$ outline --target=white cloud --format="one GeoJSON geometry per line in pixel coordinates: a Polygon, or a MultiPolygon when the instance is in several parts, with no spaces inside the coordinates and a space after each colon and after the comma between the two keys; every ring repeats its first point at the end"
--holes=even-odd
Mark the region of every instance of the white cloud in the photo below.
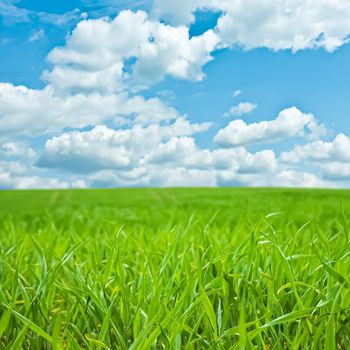
{"type": "Polygon", "coordinates": [[[7,172],[10,174],[15,176],[28,174],[27,173],[31,165],[26,162],[23,162],[16,160],[7,161],[9,160],[5,161],[0,161],[0,169],[3,173],[7,172]]]}
{"type": "Polygon", "coordinates": [[[304,145],[297,145],[292,151],[288,152],[283,152],[280,157],[281,161],[291,163],[298,163],[301,161],[331,161],[350,162],[350,138],[344,134],[338,134],[332,142],[317,141],[304,145]]]}
{"type": "Polygon", "coordinates": [[[36,12],[32,11],[31,14],[33,18],[37,18],[41,23],[54,25],[60,27],[67,26],[65,25],[73,24],[80,20],[85,18],[87,13],[83,13],[77,8],[70,11],[66,12],[62,14],[58,14],[43,12],[36,12]]]}
{"type": "Polygon", "coordinates": [[[176,98],[176,96],[173,90],[167,89],[163,89],[165,90],[162,90],[158,92],[157,93],[158,96],[165,99],[171,100],[176,98]]]}
{"type": "Polygon", "coordinates": [[[178,78],[194,80],[203,80],[202,66],[211,59],[210,53],[214,50],[218,42],[217,34],[210,30],[197,37],[190,37],[188,27],[174,27],[149,19],[146,12],[123,11],[113,20],[105,18],[93,20],[84,20],[79,23],[63,47],[57,47],[50,52],[48,59],[53,65],[52,70],[43,72],[42,78],[48,82],[44,89],[31,89],[25,86],[17,86],[0,82],[0,135],[35,135],[61,131],[65,128],[83,128],[100,124],[108,121],[120,125],[120,120],[125,124],[127,118],[136,123],[148,124],[165,120],[173,120],[179,117],[178,112],[157,98],[146,99],[140,95],[135,95],[131,92],[138,89],[145,83],[155,82],[168,75],[178,78]]]}
{"type": "Polygon", "coordinates": [[[275,50],[288,49],[297,50],[322,47],[330,52],[347,42],[347,38],[350,33],[350,26],[347,19],[350,15],[350,3],[346,0],[303,0],[279,1],[273,0],[262,2],[258,0],[249,0],[247,1],[233,1],[227,6],[225,15],[218,20],[218,29],[223,41],[230,45],[237,44],[249,49],[256,47],[266,47],[275,50]]]}
{"type": "Polygon", "coordinates": [[[75,173],[88,174],[84,176],[92,186],[108,187],[119,186],[213,186],[218,184],[218,180],[223,172],[229,172],[244,179],[259,174],[260,180],[267,179],[266,174],[270,174],[276,171],[278,166],[274,152],[270,150],[263,151],[252,154],[242,147],[231,149],[221,149],[213,150],[203,149],[197,146],[192,134],[208,130],[209,124],[190,124],[187,120],[179,118],[173,124],[161,126],[156,124],[145,127],[137,124],[130,129],[116,130],[103,126],[99,126],[89,131],[83,132],[76,131],[62,134],[47,141],[44,150],[37,163],[41,168],[57,168],[75,173]]]}
{"type": "Polygon", "coordinates": [[[32,189],[69,188],[82,187],[83,184],[87,185],[85,181],[81,179],[68,181],[62,180],[58,178],[48,176],[44,171],[37,171],[32,165],[33,158],[24,157],[20,160],[12,161],[0,161],[0,189],[32,189]]]}
{"type": "Polygon", "coordinates": [[[71,187],[69,183],[65,181],[62,181],[56,178],[47,178],[35,176],[27,176],[29,177],[24,177],[14,178],[13,180],[17,189],[66,189],[71,187]]]}
{"type": "Polygon", "coordinates": [[[0,147],[0,155],[1,155],[5,157],[19,157],[34,158],[35,156],[35,151],[26,144],[22,142],[4,142],[0,147]]]}
{"type": "Polygon", "coordinates": [[[233,98],[237,97],[242,94],[242,91],[240,90],[235,90],[234,92],[233,90],[232,97],[233,98]]]}
{"type": "Polygon", "coordinates": [[[64,26],[68,24],[73,23],[81,18],[83,14],[81,14],[79,9],[72,10],[62,14],[58,14],[42,12],[38,11],[38,12],[26,9],[26,8],[17,6],[14,4],[18,3],[18,0],[0,0],[0,15],[5,25],[12,25],[18,23],[27,23],[38,20],[42,23],[50,24],[58,26],[64,26]]]}
{"type": "Polygon", "coordinates": [[[287,109],[280,112],[276,119],[269,121],[262,121],[257,123],[247,124],[241,119],[232,121],[224,128],[219,131],[214,138],[214,141],[219,145],[225,147],[232,147],[249,144],[260,143],[270,143],[293,137],[300,136],[312,138],[317,138],[322,135],[325,131],[324,127],[317,122],[313,115],[304,113],[294,107],[287,109]]]}
{"type": "Polygon", "coordinates": [[[90,19],[79,22],[77,26],[67,40],[65,46],[53,48],[48,57],[49,61],[56,65],[76,65],[86,69],[95,70],[106,69],[130,57],[136,57],[140,46],[147,41],[150,35],[150,24],[147,20],[147,13],[140,11],[135,13],[131,11],[123,11],[113,20],[103,18],[94,20],[90,19]]]}
{"type": "Polygon", "coordinates": [[[24,23],[26,23],[30,21],[30,13],[28,10],[18,7],[14,6],[14,1],[8,0],[3,0],[1,1],[0,2],[0,14],[5,24],[24,23]]]}
{"type": "Polygon", "coordinates": [[[160,167],[147,169],[142,167],[129,171],[117,171],[119,172],[105,170],[97,173],[94,173],[89,176],[90,182],[93,187],[111,188],[112,187],[183,187],[213,187],[217,185],[215,172],[211,170],[193,169],[189,169],[182,167],[160,167]]]}
{"type": "Polygon", "coordinates": [[[329,142],[321,141],[316,141],[308,144],[295,146],[292,151],[280,153],[280,161],[287,164],[293,164],[297,165],[305,163],[310,164],[318,168],[324,178],[331,181],[348,181],[348,186],[350,179],[350,138],[344,134],[338,134],[334,140],[329,142]]]}
{"type": "Polygon", "coordinates": [[[220,36],[222,44],[240,46],[249,49],[260,47],[266,47],[274,50],[291,49],[295,51],[322,47],[329,51],[332,51],[348,42],[348,37],[350,33],[350,24],[348,20],[350,16],[350,2],[346,0],[290,0],[286,1],[274,0],[263,1],[259,0],[182,0],[179,4],[171,0],[155,0],[153,7],[153,12],[158,18],[162,18],[171,23],[178,24],[188,24],[194,21],[193,13],[198,9],[209,9],[215,11],[220,11],[224,14],[219,18],[216,30],[220,36]]]}
{"type": "Polygon", "coordinates": [[[94,172],[105,169],[124,170],[129,170],[140,166],[145,156],[157,147],[163,140],[167,140],[173,137],[191,135],[195,133],[205,131],[209,128],[210,124],[206,123],[200,124],[192,124],[182,118],[178,118],[173,124],[161,126],[157,123],[146,127],[138,124],[129,129],[123,129],[115,130],[102,125],[96,127],[89,131],[81,132],[77,131],[62,134],[47,141],[45,145],[44,151],[38,161],[38,166],[45,168],[58,168],[75,172],[94,172]]]}
{"type": "Polygon", "coordinates": [[[54,189],[52,188],[61,189],[69,188],[70,186],[68,182],[62,181],[58,179],[45,178],[36,176],[13,176],[13,174],[6,172],[2,172],[0,169],[0,189],[14,189],[12,188],[21,189],[54,189]]]}
{"type": "Polygon", "coordinates": [[[174,168],[161,168],[156,171],[153,175],[151,179],[150,185],[156,186],[167,187],[212,187],[216,186],[216,179],[215,172],[208,170],[188,169],[180,167],[174,168]]]}
{"type": "Polygon", "coordinates": [[[266,150],[253,154],[247,153],[246,157],[241,163],[238,169],[238,173],[245,174],[267,173],[271,173],[275,171],[278,166],[275,154],[272,150],[266,150]]]}
{"type": "Polygon", "coordinates": [[[240,186],[263,187],[286,187],[309,188],[326,188],[337,187],[337,184],[332,182],[323,180],[317,177],[315,174],[302,171],[280,169],[272,174],[267,173],[265,174],[242,174],[229,171],[224,171],[218,174],[218,186],[240,186]]]}
{"type": "Polygon", "coordinates": [[[229,111],[224,114],[225,117],[234,116],[241,116],[249,113],[253,111],[257,108],[257,105],[249,102],[242,102],[235,106],[231,107],[229,111]]]}
{"type": "Polygon", "coordinates": [[[189,165],[200,166],[200,159],[201,153],[196,146],[195,141],[192,137],[172,137],[168,142],[159,144],[157,148],[147,156],[147,162],[155,164],[164,164],[168,163],[183,164],[189,166],[189,165]]]}
{"type": "Polygon", "coordinates": [[[215,32],[210,30],[199,36],[189,38],[189,29],[185,27],[172,27],[161,24],[157,24],[157,29],[150,35],[153,35],[152,39],[145,42],[140,48],[135,67],[135,77],[146,82],[153,83],[162,80],[165,75],[169,75],[176,78],[193,80],[194,81],[200,81],[204,79],[204,74],[201,68],[212,59],[210,53],[215,50],[219,42],[219,38],[215,32]]]}
{"type": "Polygon", "coordinates": [[[130,170],[123,171],[103,170],[93,173],[88,177],[90,185],[93,187],[101,188],[124,187],[145,187],[150,185],[149,175],[144,167],[140,167],[130,170]]]}
{"type": "Polygon", "coordinates": [[[117,63],[105,69],[94,71],[88,71],[80,68],[67,66],[56,66],[50,71],[43,71],[42,78],[49,83],[54,88],[56,93],[63,95],[67,92],[74,93],[80,93],[78,92],[89,93],[98,92],[102,94],[110,94],[124,90],[123,82],[125,78],[123,71],[123,63],[117,63]]]}
{"type": "Polygon", "coordinates": [[[349,182],[350,180],[350,161],[346,163],[338,162],[332,162],[324,164],[321,164],[320,166],[322,170],[324,178],[333,181],[340,181],[345,180],[349,182]]]}
{"type": "MultiPolygon", "coordinates": [[[[173,27],[157,21],[150,20],[146,12],[141,11],[133,12],[128,10],[120,12],[114,20],[103,19],[81,21],[68,39],[64,47],[56,48],[49,54],[48,59],[63,71],[67,70],[67,66],[80,67],[80,75],[85,71],[88,76],[92,72],[107,71],[113,66],[118,64],[123,66],[127,65],[127,60],[134,58],[135,60],[131,67],[130,79],[146,83],[153,83],[161,80],[167,75],[182,79],[197,80],[202,80],[204,76],[201,68],[213,58],[209,54],[215,50],[219,43],[219,39],[216,33],[210,30],[199,36],[189,38],[189,28],[184,26],[178,27],[173,27]]],[[[46,74],[46,78],[49,82],[53,78],[50,74],[46,74]]]]}
{"type": "Polygon", "coordinates": [[[179,0],[175,1],[167,0],[153,0],[153,15],[158,18],[162,19],[174,25],[187,25],[195,21],[195,17],[193,13],[197,10],[195,9],[202,7],[205,3],[209,3],[209,1],[197,0],[179,0]]]}
{"type": "Polygon", "coordinates": [[[37,164],[41,167],[67,169],[78,172],[87,172],[96,171],[102,169],[126,169],[132,167],[132,154],[124,147],[118,144],[118,140],[113,143],[114,131],[104,126],[97,126],[92,131],[86,132],[78,132],[66,133],[48,140],[45,145],[45,149],[44,153],[40,158],[37,164]]]}
{"type": "Polygon", "coordinates": [[[134,96],[134,97],[127,99],[123,107],[121,115],[135,115],[135,122],[144,124],[148,124],[156,122],[160,122],[166,120],[172,120],[178,118],[179,116],[178,112],[173,108],[169,107],[158,98],[151,98],[147,100],[141,96],[134,96]]]}
{"type": "Polygon", "coordinates": [[[277,167],[277,161],[274,152],[270,150],[261,151],[254,154],[250,153],[243,147],[239,147],[232,149],[219,149],[211,151],[207,149],[200,149],[196,144],[194,138],[190,137],[174,137],[167,142],[160,145],[146,156],[145,161],[150,164],[175,168],[180,167],[188,169],[209,170],[216,170],[218,171],[230,169],[238,173],[244,174],[267,173],[274,171],[277,167]]]}
{"type": "Polygon", "coordinates": [[[44,39],[45,37],[45,33],[43,29],[40,29],[40,30],[33,32],[30,36],[28,40],[29,42],[33,42],[44,39]]]}
{"type": "Polygon", "coordinates": [[[150,152],[145,158],[145,162],[158,167],[159,168],[165,167],[204,170],[210,170],[218,168],[216,167],[226,168],[230,167],[238,161],[239,152],[221,152],[217,150],[215,151],[211,151],[207,149],[201,149],[197,146],[194,137],[173,137],[165,143],[161,143],[150,152]]]}
{"type": "Polygon", "coordinates": [[[102,122],[108,120],[112,120],[117,117],[129,117],[145,123],[154,121],[169,120],[175,119],[179,116],[176,110],[166,105],[158,98],[152,98],[147,100],[141,96],[130,97],[127,93],[104,95],[98,93],[82,94],[82,93],[64,96],[57,96],[52,88],[49,86],[42,90],[35,90],[22,86],[16,86],[0,83],[0,135],[18,134],[23,135],[34,135],[46,133],[60,131],[67,127],[72,128],[83,128],[87,126],[100,124],[102,122]]]}
{"type": "Polygon", "coordinates": [[[188,169],[181,167],[158,167],[152,170],[141,167],[135,169],[132,171],[124,172],[102,171],[91,175],[90,178],[92,186],[99,187],[104,187],[108,188],[113,187],[143,187],[147,186],[158,187],[211,187],[216,186],[216,175],[214,171],[208,170],[188,169]]]}
{"type": "Polygon", "coordinates": [[[14,86],[10,84],[0,84],[0,133],[4,135],[11,134],[22,134],[33,135],[50,131],[57,131],[61,130],[65,127],[76,127],[80,128],[91,124],[95,124],[106,118],[110,118],[115,116],[119,105],[121,104],[120,97],[114,96],[101,96],[97,94],[85,95],[80,94],[61,98],[57,97],[49,87],[42,90],[33,90],[23,86],[14,86]]]}
{"type": "MultiPolygon", "coordinates": [[[[277,159],[273,150],[250,153],[242,146],[258,143],[271,143],[293,137],[303,137],[316,140],[325,133],[325,128],[310,114],[306,114],[294,107],[281,111],[276,119],[249,124],[241,120],[232,121],[213,138],[220,149],[199,148],[193,134],[209,130],[210,123],[193,124],[159,98],[146,98],[138,94],[168,76],[178,79],[201,81],[205,76],[203,68],[212,58],[211,53],[226,46],[241,46],[246,49],[265,46],[274,50],[289,49],[295,50],[322,47],[330,51],[346,42],[345,33],[350,32],[348,23],[349,5],[345,0],[322,0],[322,6],[316,6],[316,0],[261,1],[255,0],[191,0],[174,2],[164,0],[155,2],[153,15],[143,12],[121,11],[115,19],[82,20],[67,39],[64,46],[53,49],[47,58],[53,67],[41,74],[47,85],[42,90],[0,83],[0,153],[0,183],[0,188],[60,188],[98,186],[203,186],[232,185],[324,187],[346,182],[349,173],[350,139],[341,133],[333,142],[316,141],[283,154],[277,159]],[[194,20],[193,13],[198,7],[222,11],[218,26],[192,38],[186,25],[194,20]],[[17,142],[19,136],[33,136],[54,132],[46,142],[43,150],[31,149],[28,144],[17,142]],[[302,170],[301,161],[316,163],[324,179],[302,170]],[[58,177],[51,176],[52,168],[63,170],[58,177]],[[157,21],[156,17],[167,20],[176,26],[157,21]]],[[[10,11],[17,21],[31,20],[34,14],[9,6],[13,3],[0,1],[0,12],[10,11]]],[[[60,25],[86,16],[77,11],[60,16],[48,16],[46,21],[60,25]]],[[[258,106],[244,101],[230,109],[229,115],[241,116],[254,110],[258,106]]],[[[33,33],[32,40],[38,40],[44,33],[33,33]]],[[[45,21],[44,14],[38,13],[35,18],[45,21]]],[[[231,97],[238,97],[242,91],[236,90],[231,97]]]]}
{"type": "Polygon", "coordinates": [[[285,170],[275,176],[277,177],[273,179],[273,185],[276,187],[300,187],[315,188],[330,187],[334,187],[334,185],[330,183],[324,181],[320,179],[314,174],[301,171],[285,170]]]}

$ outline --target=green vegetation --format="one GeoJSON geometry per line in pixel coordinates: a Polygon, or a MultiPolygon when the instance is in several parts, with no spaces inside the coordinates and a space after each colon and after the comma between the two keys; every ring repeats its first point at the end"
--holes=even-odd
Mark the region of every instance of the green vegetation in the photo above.
{"type": "Polygon", "coordinates": [[[53,191],[2,191],[0,198],[0,349],[7,349],[291,349],[350,349],[350,249],[349,241],[350,195],[349,191],[246,189],[196,189],[130,190],[53,191]]]}

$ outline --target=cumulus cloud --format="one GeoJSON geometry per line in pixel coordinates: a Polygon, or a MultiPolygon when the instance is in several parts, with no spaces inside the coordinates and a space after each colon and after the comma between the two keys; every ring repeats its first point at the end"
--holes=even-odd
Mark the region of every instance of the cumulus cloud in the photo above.
{"type": "Polygon", "coordinates": [[[36,154],[34,150],[26,144],[23,142],[15,142],[11,141],[13,142],[6,142],[1,145],[0,146],[0,155],[4,157],[19,157],[34,158],[36,154]]]}
{"type": "Polygon", "coordinates": [[[212,187],[216,186],[216,177],[214,172],[209,170],[188,169],[179,167],[175,168],[169,168],[159,169],[159,171],[155,172],[151,180],[150,185],[156,186],[167,187],[212,187]]]}
{"type": "Polygon", "coordinates": [[[230,169],[235,172],[243,174],[269,173],[274,171],[277,167],[277,162],[275,154],[272,150],[266,150],[253,154],[248,152],[244,147],[240,147],[233,149],[219,149],[215,150],[201,149],[196,145],[195,140],[191,137],[174,137],[167,142],[161,144],[146,157],[146,162],[152,164],[162,166],[182,167],[188,169],[214,170],[218,171],[230,169]]]}
{"type": "Polygon", "coordinates": [[[231,107],[229,111],[224,114],[225,117],[236,116],[241,116],[247,114],[248,114],[253,111],[257,108],[257,105],[249,102],[242,102],[237,105],[232,107],[231,107]]]}
{"type": "Polygon", "coordinates": [[[72,95],[62,96],[57,96],[54,90],[49,86],[42,90],[38,90],[30,89],[24,86],[14,86],[11,84],[0,83],[0,135],[16,134],[25,135],[34,135],[52,132],[60,131],[67,127],[72,128],[82,128],[99,124],[104,121],[111,120],[117,117],[127,116],[138,121],[147,122],[176,119],[179,115],[175,109],[169,107],[157,98],[146,99],[141,96],[130,96],[126,93],[102,95],[97,92],[86,94],[81,93],[72,95]]]}
{"type": "Polygon", "coordinates": [[[104,188],[127,187],[145,187],[150,185],[149,179],[149,175],[147,171],[144,167],[141,167],[130,170],[119,171],[107,170],[102,170],[93,173],[88,176],[90,187],[104,188]]]}
{"type": "Polygon", "coordinates": [[[247,49],[258,47],[266,47],[274,50],[289,49],[295,51],[322,47],[328,51],[332,51],[346,43],[350,32],[350,26],[347,19],[350,15],[350,3],[346,0],[308,0],[304,1],[296,0],[282,2],[273,0],[267,1],[252,0],[244,1],[236,1],[224,2],[224,9],[225,13],[218,21],[218,30],[223,41],[229,45],[240,45],[247,49]]]}
{"type": "Polygon", "coordinates": [[[245,174],[268,173],[273,173],[277,169],[278,165],[275,154],[272,150],[266,150],[253,154],[247,153],[246,157],[242,160],[240,166],[239,164],[238,173],[245,174]]]}
{"type": "Polygon", "coordinates": [[[333,141],[329,142],[321,141],[317,141],[304,145],[298,145],[291,151],[287,152],[283,152],[279,158],[284,162],[294,163],[298,163],[301,161],[337,161],[350,162],[350,138],[342,133],[337,135],[333,141]]]}
{"type": "Polygon", "coordinates": [[[123,72],[123,63],[116,63],[107,68],[96,71],[88,71],[78,67],[62,66],[55,66],[51,71],[45,70],[42,75],[42,79],[50,83],[50,85],[54,88],[56,93],[63,96],[66,92],[73,93],[81,93],[79,92],[87,93],[98,92],[102,94],[110,94],[124,90],[123,82],[125,79],[125,75],[123,72]]]}
{"type": "Polygon", "coordinates": [[[205,6],[210,1],[196,0],[180,0],[176,1],[166,0],[153,0],[153,15],[158,18],[162,19],[174,25],[188,25],[195,21],[194,13],[197,9],[205,6]]]}
{"type": "Polygon", "coordinates": [[[348,42],[350,31],[350,25],[348,19],[350,15],[350,4],[348,0],[296,0],[282,1],[270,0],[266,1],[254,0],[191,0],[181,1],[179,7],[177,2],[170,0],[155,0],[153,6],[153,12],[156,16],[176,25],[194,22],[194,12],[199,9],[206,9],[223,13],[218,20],[216,29],[223,45],[236,46],[241,46],[246,49],[264,47],[276,50],[290,49],[294,51],[305,49],[323,48],[328,51],[332,51],[348,42]]]}
{"type": "Polygon", "coordinates": [[[180,167],[173,168],[167,167],[160,167],[153,171],[150,171],[143,167],[142,167],[129,171],[122,172],[104,171],[96,173],[90,175],[91,186],[104,188],[119,187],[190,187],[213,187],[217,185],[215,172],[208,170],[189,169],[180,167]]]}
{"type": "Polygon", "coordinates": [[[33,159],[33,155],[30,157],[24,157],[19,160],[4,161],[0,160],[0,189],[48,189],[55,188],[59,189],[68,188],[76,188],[87,187],[87,182],[82,179],[72,179],[66,181],[49,175],[44,171],[39,171],[33,167],[32,163],[33,159]]]}
{"type": "Polygon", "coordinates": [[[35,135],[61,131],[65,128],[75,128],[79,129],[108,122],[119,125],[127,123],[127,118],[134,123],[148,124],[165,120],[174,120],[180,116],[175,109],[168,106],[159,98],[145,98],[134,93],[144,84],[153,83],[162,79],[167,75],[182,79],[199,80],[203,79],[202,66],[211,60],[211,52],[216,48],[218,41],[216,33],[210,30],[197,37],[190,37],[188,27],[173,27],[151,19],[146,12],[140,11],[135,12],[122,10],[115,19],[104,18],[93,20],[84,20],[80,22],[62,47],[56,47],[48,54],[48,59],[52,64],[52,69],[44,71],[41,77],[48,83],[44,89],[31,89],[25,86],[17,86],[7,83],[0,83],[0,135],[35,135]]]}
{"type": "Polygon", "coordinates": [[[279,187],[302,187],[315,188],[330,187],[334,187],[334,185],[328,182],[322,180],[318,178],[315,174],[301,171],[289,170],[285,170],[275,175],[277,176],[273,180],[274,186],[279,187]]]}
{"type": "Polygon", "coordinates": [[[136,125],[129,129],[117,130],[102,126],[98,126],[89,131],[76,131],[64,133],[47,141],[43,152],[38,159],[37,166],[44,168],[58,168],[62,170],[85,175],[91,185],[100,187],[123,186],[213,186],[218,185],[220,176],[224,172],[240,176],[242,179],[259,174],[261,179],[277,170],[278,166],[274,151],[268,150],[255,153],[248,152],[244,147],[211,150],[198,147],[193,137],[194,133],[206,131],[210,124],[191,124],[186,119],[180,118],[173,123],[168,125],[153,124],[148,126],[136,125]]]}
{"type": "MultiPolygon", "coordinates": [[[[343,0],[322,0],[322,6],[316,6],[316,0],[293,0],[286,2],[247,0],[190,0],[182,1],[155,0],[152,15],[142,11],[122,11],[115,18],[85,19],[80,22],[62,47],[56,47],[48,55],[50,69],[43,72],[42,78],[47,84],[42,90],[0,82],[0,188],[48,188],[138,186],[204,186],[233,185],[322,187],[335,185],[334,178],[346,181],[349,171],[349,138],[341,133],[333,142],[315,141],[278,156],[273,150],[260,148],[255,154],[246,149],[245,145],[271,143],[294,137],[317,140],[327,131],[312,114],[306,114],[294,107],[281,111],[276,119],[249,124],[240,119],[232,121],[217,133],[214,140],[218,147],[203,148],[197,144],[195,134],[208,131],[212,123],[193,123],[159,98],[145,97],[140,93],[167,77],[201,82],[205,77],[203,67],[211,60],[213,51],[229,46],[240,46],[244,48],[267,47],[274,50],[287,49],[296,50],[323,47],[330,52],[347,41],[349,5],[343,0]],[[217,26],[197,36],[191,36],[187,25],[195,20],[193,14],[198,8],[221,12],[217,26]],[[18,136],[28,139],[44,133],[48,138],[43,149],[33,149],[25,143],[18,142],[18,136]],[[301,170],[300,162],[317,160],[323,178],[301,170]],[[53,169],[60,169],[59,176],[52,176],[53,169]]],[[[15,21],[30,21],[34,15],[29,11],[18,11],[11,1],[0,1],[0,12],[12,11],[15,21]]],[[[46,21],[60,25],[83,17],[78,10],[61,16],[48,16],[46,21]]],[[[229,116],[241,116],[254,110],[258,105],[243,101],[228,112],[229,116]]],[[[37,13],[35,17],[45,22],[44,14],[37,13]]],[[[38,31],[31,39],[36,41],[41,35],[38,31]]],[[[231,97],[237,97],[242,91],[236,90],[231,97]]],[[[159,97],[171,96],[168,90],[159,97]]]]}
{"type": "Polygon", "coordinates": [[[267,143],[276,142],[285,139],[298,136],[313,138],[318,138],[325,133],[325,128],[316,121],[315,117],[311,114],[305,114],[295,107],[287,109],[280,112],[276,119],[269,121],[262,121],[257,123],[247,124],[241,119],[232,121],[215,135],[214,140],[218,145],[225,147],[233,147],[241,145],[260,143],[267,143]]]}
{"type": "Polygon", "coordinates": [[[225,171],[218,174],[218,185],[223,186],[241,186],[264,187],[282,187],[315,188],[324,188],[337,187],[337,184],[332,182],[321,179],[317,176],[315,174],[303,171],[290,170],[286,169],[280,169],[274,173],[272,177],[271,174],[241,174],[228,171],[225,171]]]}
{"type": "Polygon", "coordinates": [[[178,164],[187,165],[187,167],[196,166],[200,167],[202,162],[206,162],[204,154],[202,157],[202,152],[196,147],[195,140],[191,137],[172,137],[168,142],[159,144],[157,148],[147,156],[147,161],[154,164],[178,164]]]}
{"type": "Polygon", "coordinates": [[[64,189],[69,188],[69,184],[67,182],[61,181],[57,179],[48,179],[36,176],[16,176],[14,177],[12,173],[4,172],[0,171],[0,189],[14,189],[12,188],[21,189],[54,189],[52,188],[60,189],[64,189]]]}
{"type": "MultiPolygon", "coordinates": [[[[122,67],[127,66],[128,59],[135,59],[131,67],[130,79],[137,80],[143,83],[154,83],[168,75],[178,78],[198,81],[203,79],[202,67],[212,59],[210,53],[215,50],[219,43],[219,38],[213,30],[209,30],[200,36],[190,37],[188,28],[184,26],[174,27],[149,19],[147,13],[142,11],[134,12],[127,10],[119,13],[113,21],[106,18],[81,21],[68,39],[66,45],[52,50],[48,57],[49,61],[60,68],[61,72],[69,71],[68,67],[79,67],[81,76],[85,73],[90,77],[92,72],[108,71],[117,64],[122,67]]],[[[46,74],[45,78],[54,85],[57,75],[63,76],[56,71],[46,74]]]]}
{"type": "Polygon", "coordinates": [[[104,169],[125,170],[130,170],[139,166],[142,162],[147,153],[154,149],[164,140],[177,136],[191,135],[198,132],[206,131],[211,125],[207,123],[197,124],[192,124],[183,118],[178,118],[174,123],[162,126],[158,124],[153,124],[146,127],[138,124],[129,129],[112,129],[103,125],[94,127],[92,130],[83,132],[77,131],[65,133],[48,140],[45,145],[44,151],[37,163],[38,167],[51,168],[58,168],[75,172],[92,172],[104,169]]]}
{"type": "Polygon", "coordinates": [[[83,188],[87,188],[88,184],[85,180],[71,181],[63,181],[58,178],[54,178],[39,176],[13,176],[13,174],[5,172],[0,172],[0,189],[13,189],[13,188],[22,190],[29,189],[54,189],[83,188]]]}
{"type": "Polygon", "coordinates": [[[349,181],[350,179],[350,161],[346,163],[338,162],[332,162],[320,165],[323,173],[324,178],[333,181],[340,181],[344,180],[349,181]]]}
{"type": "Polygon", "coordinates": [[[40,167],[68,169],[72,171],[81,172],[85,172],[96,171],[100,169],[126,169],[132,166],[131,154],[125,147],[121,147],[117,142],[113,144],[113,131],[104,126],[97,126],[91,131],[82,133],[78,132],[66,133],[48,140],[45,145],[45,151],[39,160],[37,164],[40,167]]]}
{"type": "Polygon", "coordinates": [[[160,126],[156,124],[145,127],[136,124],[132,129],[116,130],[103,126],[99,126],[87,132],[68,132],[47,141],[43,152],[39,158],[37,165],[43,168],[57,168],[75,173],[83,174],[91,186],[104,187],[123,186],[127,187],[142,186],[159,186],[163,187],[186,186],[216,186],[221,184],[220,180],[225,173],[241,179],[241,183],[254,180],[263,184],[270,182],[271,174],[279,170],[274,151],[268,150],[250,154],[243,146],[232,149],[220,149],[212,150],[199,148],[191,134],[206,130],[208,125],[192,124],[182,118],[169,125],[160,126]]]}
{"type": "Polygon", "coordinates": [[[335,181],[350,180],[350,138],[342,133],[335,137],[333,141],[326,142],[324,141],[317,141],[303,145],[296,145],[293,150],[281,153],[279,158],[282,163],[299,165],[301,163],[311,164],[317,167],[325,179],[335,181]]]}

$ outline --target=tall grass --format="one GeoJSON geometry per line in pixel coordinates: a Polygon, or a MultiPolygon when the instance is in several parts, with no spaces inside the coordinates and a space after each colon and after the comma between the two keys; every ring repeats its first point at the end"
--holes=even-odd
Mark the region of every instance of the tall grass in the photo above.
{"type": "Polygon", "coordinates": [[[349,230],[350,192],[263,190],[204,190],[143,190],[48,192],[2,192],[0,198],[0,349],[277,349],[350,349],[350,261],[349,230]]]}

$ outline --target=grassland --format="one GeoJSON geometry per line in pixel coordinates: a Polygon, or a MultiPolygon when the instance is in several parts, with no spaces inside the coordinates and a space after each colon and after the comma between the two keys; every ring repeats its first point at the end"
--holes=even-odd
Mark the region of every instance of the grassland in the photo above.
{"type": "Polygon", "coordinates": [[[350,349],[350,247],[349,243],[350,191],[334,191],[245,189],[194,189],[162,190],[147,189],[143,190],[0,192],[0,349],[257,349],[350,349]]]}

